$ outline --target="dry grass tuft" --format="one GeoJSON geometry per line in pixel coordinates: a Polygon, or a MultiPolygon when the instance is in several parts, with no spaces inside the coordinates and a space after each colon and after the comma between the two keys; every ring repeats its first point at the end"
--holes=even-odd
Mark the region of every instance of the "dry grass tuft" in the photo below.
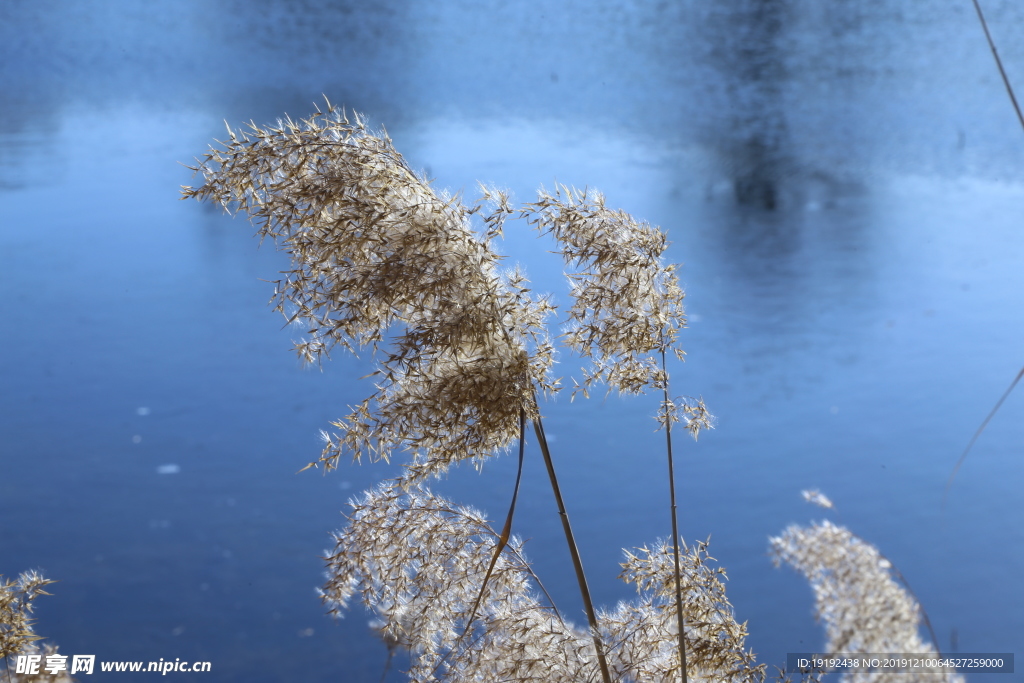
{"type": "Polygon", "coordinates": [[[270,237],[292,257],[293,268],[276,284],[274,305],[289,321],[304,324],[309,337],[294,346],[304,362],[319,362],[337,344],[351,351],[369,345],[376,351],[388,332],[398,329],[386,354],[378,355],[377,391],[334,424],[341,432],[328,435],[319,462],[333,470],[342,454],[388,460],[394,450],[411,451],[406,483],[411,484],[444,472],[450,465],[468,459],[478,462],[516,439],[520,409],[533,419],[537,414],[533,391],[556,392],[558,384],[548,376],[554,354],[543,321],[553,309],[546,299],[532,298],[521,273],[498,274],[498,258],[490,244],[506,214],[499,195],[497,209],[484,218],[489,229],[481,236],[472,229],[468,218],[481,207],[466,208],[457,197],[440,195],[410,169],[385,133],[372,134],[358,115],[351,122],[343,113],[330,109],[297,123],[289,119],[265,130],[251,124],[249,133],[232,133],[223,150],[211,150],[196,168],[207,182],[199,188],[184,188],[184,196],[217,202],[229,210],[244,212],[259,226],[260,237],[270,237]]]}
{"type": "Polygon", "coordinates": [[[46,658],[58,655],[57,646],[47,643],[40,648],[38,641],[43,637],[36,634],[33,627],[34,621],[31,617],[34,601],[41,595],[51,595],[43,589],[56,581],[46,579],[36,571],[25,571],[15,580],[0,578],[0,660],[7,664],[4,678],[10,683],[17,683],[30,681],[42,683],[73,683],[74,679],[64,671],[45,672],[46,658]],[[14,673],[12,664],[16,656],[42,655],[41,674],[29,676],[14,673]]]}
{"type": "MultiPolygon", "coordinates": [[[[866,654],[903,653],[934,657],[938,655],[936,648],[920,638],[921,609],[916,600],[893,578],[894,566],[878,550],[843,527],[825,521],[806,527],[792,526],[770,541],[775,563],[786,562],[807,577],[815,594],[817,617],[825,623],[827,639],[825,649],[830,653],[866,654]]],[[[963,683],[963,676],[944,670],[931,673],[844,673],[842,680],[847,683],[922,683],[938,681],[963,683]]]]}

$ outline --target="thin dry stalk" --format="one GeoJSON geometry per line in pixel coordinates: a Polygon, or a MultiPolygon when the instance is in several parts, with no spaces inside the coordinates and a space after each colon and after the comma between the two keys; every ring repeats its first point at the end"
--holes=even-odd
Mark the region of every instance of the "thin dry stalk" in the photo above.
{"type": "Polygon", "coordinates": [[[940,511],[944,512],[948,495],[954,479],[964,461],[978,439],[987,427],[989,423],[998,411],[1006,399],[1014,389],[1024,375],[1024,368],[1022,368],[981,424],[972,437],[956,463],[948,479],[944,489],[940,507],[940,511]]]}
{"type": "Polygon", "coordinates": [[[542,453],[570,554],[588,621],[602,677],[606,683],[610,683],[611,679],[600,631],[597,612],[594,607],[579,551],[561,493],[549,448],[541,421],[538,417],[533,423],[535,432],[542,453]]]}
{"type": "Polygon", "coordinates": [[[982,9],[978,0],[972,0],[989,46],[994,58],[1001,77],[1021,126],[1024,128],[1024,116],[1018,103],[1015,94],[1005,70],[993,39],[990,33],[987,22],[984,16],[982,9]]]}
{"type": "MultiPolygon", "coordinates": [[[[677,626],[679,634],[679,650],[681,665],[681,676],[683,683],[687,683],[688,677],[685,641],[685,622],[683,614],[681,579],[678,516],[676,498],[674,464],[671,435],[671,421],[666,420],[665,427],[670,495],[671,523],[673,547],[675,599],[676,603],[677,626]]],[[[663,389],[665,405],[669,404],[668,374],[665,370],[666,363],[664,349],[661,352],[662,369],[666,378],[663,389]]]]}

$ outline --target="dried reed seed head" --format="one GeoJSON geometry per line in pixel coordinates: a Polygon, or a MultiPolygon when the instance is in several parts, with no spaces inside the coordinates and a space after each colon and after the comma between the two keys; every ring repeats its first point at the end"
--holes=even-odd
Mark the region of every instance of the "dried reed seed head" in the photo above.
{"type": "Polygon", "coordinates": [[[703,429],[713,429],[715,418],[707,409],[702,398],[683,396],[670,400],[663,400],[657,419],[662,429],[671,424],[680,423],[696,440],[703,429]]]}
{"type": "Polygon", "coordinates": [[[367,401],[349,416],[346,423],[334,423],[345,431],[338,440],[329,439],[327,447],[337,454],[344,450],[367,453],[374,457],[386,457],[395,449],[409,449],[414,455],[408,466],[405,481],[408,486],[469,457],[478,462],[485,456],[505,447],[518,436],[518,416],[520,409],[532,408],[529,360],[523,354],[502,356],[496,353],[482,353],[474,358],[459,354],[435,359],[422,367],[415,366],[379,391],[373,413],[367,401]]]}
{"type": "MultiPolygon", "coordinates": [[[[814,590],[818,617],[825,622],[827,638],[826,649],[832,653],[866,654],[871,653],[909,653],[935,657],[938,653],[934,646],[920,638],[920,607],[910,594],[893,579],[891,563],[884,559],[876,548],[857,537],[846,528],[825,521],[807,527],[791,526],[780,536],[769,539],[776,566],[784,561],[805,575],[814,590]]],[[[951,683],[963,683],[963,676],[939,668],[935,673],[893,673],[871,674],[843,673],[843,683],[889,682],[920,683],[939,680],[951,683]],[[945,673],[945,677],[936,677],[936,673],[945,673]]]]}
{"type": "Polygon", "coordinates": [[[503,236],[503,227],[506,219],[517,212],[510,203],[510,191],[488,186],[482,183],[478,183],[482,195],[473,211],[478,211],[485,206],[490,209],[490,213],[483,214],[483,220],[488,229],[485,235],[488,239],[503,236]]]}
{"type": "MultiPolygon", "coordinates": [[[[641,597],[635,603],[620,603],[615,611],[602,614],[602,622],[605,626],[610,658],[616,671],[632,680],[677,680],[680,675],[677,620],[675,614],[675,590],[673,548],[665,541],[660,541],[651,548],[643,547],[636,554],[627,552],[620,578],[636,586],[641,597]]],[[[747,626],[736,622],[733,609],[726,596],[723,569],[711,567],[706,543],[698,543],[680,555],[681,582],[686,629],[688,678],[697,681],[764,681],[765,666],[756,664],[752,653],[744,650],[747,626]]]]}
{"type": "MultiPolygon", "coordinates": [[[[522,542],[514,538],[499,557],[467,638],[461,638],[498,539],[479,511],[459,506],[418,486],[405,490],[395,485],[382,485],[369,490],[353,503],[348,526],[335,535],[335,546],[328,556],[328,580],[321,594],[336,615],[358,596],[378,617],[378,628],[386,638],[410,650],[410,681],[452,680],[579,681],[600,680],[591,635],[564,621],[534,597],[534,576],[522,554],[522,542]]],[[[622,579],[637,586],[640,598],[599,616],[599,628],[616,681],[671,680],[679,674],[676,622],[672,609],[674,592],[672,550],[664,541],[626,557],[622,579]]],[[[712,567],[706,544],[698,543],[681,557],[686,612],[689,677],[695,681],[764,681],[764,670],[744,648],[746,625],[737,623],[723,585],[724,570],[712,567]]]]}
{"type": "Polygon", "coordinates": [[[33,611],[34,602],[40,595],[50,595],[43,587],[56,582],[45,578],[36,570],[30,570],[20,574],[16,581],[0,577],[0,659],[9,657],[23,651],[42,637],[35,634],[33,627],[34,620],[30,616],[33,611]]]}
{"type": "Polygon", "coordinates": [[[335,535],[336,546],[328,558],[328,581],[321,594],[336,614],[357,595],[380,616],[382,631],[408,648],[412,661],[410,681],[438,680],[599,681],[592,641],[587,634],[565,623],[533,596],[532,573],[521,553],[521,542],[514,538],[498,558],[468,637],[460,638],[475,603],[498,537],[479,511],[455,505],[425,489],[381,485],[365,493],[354,503],[348,527],[335,535]]]}
{"type": "Polygon", "coordinates": [[[223,149],[212,149],[200,163],[205,185],[184,189],[184,196],[216,201],[226,208],[243,212],[292,256],[293,267],[276,285],[273,304],[289,321],[304,324],[310,337],[295,344],[299,356],[306,362],[320,361],[336,344],[350,350],[371,344],[376,352],[390,330],[403,329],[380,360],[378,391],[335,425],[344,431],[329,438],[319,461],[332,470],[343,454],[388,458],[392,449],[402,446],[415,454],[408,481],[442,473],[450,464],[467,459],[479,460],[508,445],[516,435],[520,410],[535,414],[534,388],[553,393],[558,385],[549,375],[554,353],[543,322],[553,308],[547,300],[530,297],[521,274],[498,275],[498,257],[489,245],[510,210],[506,193],[484,191],[496,207],[484,220],[489,229],[483,238],[476,236],[468,218],[480,208],[466,208],[457,197],[436,194],[426,181],[412,172],[385,134],[373,135],[358,114],[353,121],[332,108],[299,123],[288,120],[265,130],[251,124],[248,134],[231,134],[223,149]]]}
{"type": "MultiPolygon", "coordinates": [[[[406,484],[411,484],[442,472],[453,464],[469,458],[479,465],[485,457],[508,446],[519,434],[518,416],[522,409],[530,419],[537,415],[533,392],[538,385],[542,391],[552,392],[558,387],[546,376],[554,360],[554,350],[549,341],[536,333],[527,343],[532,347],[532,355],[510,336],[492,332],[491,336],[471,346],[441,348],[434,342],[402,340],[401,347],[421,349],[420,355],[409,357],[403,369],[388,376],[375,395],[365,401],[343,420],[335,423],[343,433],[328,438],[322,460],[335,461],[345,451],[387,459],[393,450],[404,449],[413,452],[412,461],[407,465],[406,484]]],[[[538,306],[523,314],[536,320],[526,322],[540,331],[545,310],[538,306]]]]}
{"type": "Polygon", "coordinates": [[[830,509],[834,508],[833,502],[826,496],[817,489],[801,490],[801,494],[805,501],[823,508],[830,509]]]}
{"type": "Polygon", "coordinates": [[[396,322],[415,323],[448,306],[495,306],[499,290],[495,268],[497,258],[487,243],[475,237],[466,220],[468,212],[456,198],[437,194],[409,169],[388,138],[372,135],[358,115],[353,123],[335,110],[303,121],[265,130],[252,126],[254,138],[232,136],[224,150],[212,150],[200,164],[206,183],[198,189],[186,188],[185,196],[212,200],[246,214],[260,226],[261,237],[271,236],[292,255],[294,268],[278,285],[276,302],[284,313],[311,326],[310,334],[327,349],[334,344],[361,346],[381,341],[383,332],[396,322]]]}
{"type": "Polygon", "coordinates": [[[71,676],[66,669],[57,671],[53,670],[49,671],[46,669],[47,659],[60,654],[57,646],[51,643],[42,643],[32,642],[23,647],[18,655],[37,655],[41,657],[39,674],[18,674],[15,668],[11,666],[11,659],[7,659],[8,667],[6,672],[0,674],[0,679],[8,683],[76,683],[76,679],[71,676]]]}
{"type": "Polygon", "coordinates": [[[569,275],[574,302],[568,313],[569,329],[564,336],[569,346],[594,360],[594,369],[584,375],[584,389],[597,380],[623,393],[640,394],[645,387],[661,387],[667,379],[649,353],[671,349],[681,358],[683,350],[674,348],[679,330],[685,327],[684,296],[674,272],[675,266],[662,264],[661,256],[668,245],[666,235],[660,229],[638,221],[625,212],[606,209],[601,193],[558,186],[553,195],[542,189],[537,202],[526,205],[521,213],[543,233],[549,233],[560,243],[564,260],[579,270],[569,275]]]}
{"type": "Polygon", "coordinates": [[[58,654],[57,647],[50,643],[37,643],[42,637],[35,633],[33,627],[34,619],[30,618],[34,600],[42,595],[50,595],[43,587],[56,582],[47,579],[33,569],[19,575],[17,581],[5,579],[0,575],[0,660],[5,660],[7,671],[0,675],[1,680],[10,679],[10,683],[20,683],[29,681],[47,683],[73,683],[74,679],[64,671],[47,672],[45,668],[46,657],[58,654]],[[13,658],[21,655],[41,655],[43,664],[40,673],[30,676],[16,673],[13,669],[13,658]]]}

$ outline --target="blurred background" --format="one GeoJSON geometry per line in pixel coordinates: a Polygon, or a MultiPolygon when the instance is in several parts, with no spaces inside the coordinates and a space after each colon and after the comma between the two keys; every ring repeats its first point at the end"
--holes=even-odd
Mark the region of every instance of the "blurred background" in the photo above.
{"type": "MultiPolygon", "coordinates": [[[[718,428],[677,446],[681,530],[688,540],[711,538],[710,551],[729,572],[728,592],[760,662],[783,665],[786,653],[822,647],[810,589],[795,571],[771,567],[767,538],[790,525],[829,516],[876,545],[900,568],[925,606],[944,652],[1010,652],[1024,640],[1024,509],[1021,505],[1024,391],[1010,396],[962,467],[941,515],[942,490],[964,446],[1024,362],[1024,139],[969,1],[722,0],[718,2],[375,2],[184,0],[172,3],[6,0],[0,8],[0,557],[0,575],[38,568],[58,582],[37,604],[37,630],[68,654],[93,654],[101,661],[210,660],[210,674],[167,674],[178,681],[378,681],[388,656],[359,605],[336,622],[319,602],[324,553],[351,497],[397,470],[368,464],[295,474],[320,452],[319,430],[371,392],[372,361],[337,355],[323,370],[302,368],[289,347],[295,335],[266,305],[286,257],[252,238],[255,228],[212,207],[178,200],[180,185],[195,183],[186,167],[230,126],[308,115],[323,96],[386,127],[400,153],[442,187],[476,197],[476,180],[507,186],[522,203],[556,182],[601,189],[610,204],[667,229],[686,292],[691,325],[681,337],[688,361],[672,368],[674,392],[704,397],[718,428]],[[834,500],[841,516],[804,504],[800,491],[816,486],[834,500]]],[[[567,394],[545,406],[546,423],[596,602],[609,607],[634,593],[616,578],[623,551],[670,535],[662,434],[654,432],[657,397],[603,398],[569,404],[567,394]]],[[[585,622],[539,453],[531,450],[516,524],[528,554],[564,612],[585,622]]],[[[511,493],[514,457],[455,472],[435,488],[501,521],[511,493]]],[[[553,245],[513,223],[504,251],[564,307],[569,296],[553,245]]],[[[984,7],[1011,79],[1024,96],[1024,4],[986,0],[984,7]]],[[[565,353],[565,383],[580,370],[565,353]]],[[[401,681],[401,656],[386,678],[401,681]]]]}

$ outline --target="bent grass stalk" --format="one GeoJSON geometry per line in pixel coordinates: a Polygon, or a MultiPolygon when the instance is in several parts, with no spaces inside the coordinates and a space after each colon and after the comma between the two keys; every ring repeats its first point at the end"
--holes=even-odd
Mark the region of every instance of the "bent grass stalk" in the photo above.
{"type": "MultiPolygon", "coordinates": [[[[1009,386],[983,421],[970,440],[954,466],[944,489],[939,511],[944,513],[949,491],[958,472],[975,443],[987,427],[990,421],[999,410],[1005,400],[1014,389],[1024,375],[1023,366],[1009,386]]],[[[995,43],[992,37],[979,0],[972,0],[975,10],[1009,98],[1018,120],[1024,130],[1024,116],[1019,105],[1013,88],[1004,68],[995,43]]]]}
{"type": "Polygon", "coordinates": [[[553,463],[541,420],[538,416],[533,423],[535,432],[544,460],[545,466],[556,502],[560,519],[566,539],[591,632],[603,680],[610,683],[611,679],[600,634],[600,628],[583,567],[582,562],[561,493],[553,463]]]}

